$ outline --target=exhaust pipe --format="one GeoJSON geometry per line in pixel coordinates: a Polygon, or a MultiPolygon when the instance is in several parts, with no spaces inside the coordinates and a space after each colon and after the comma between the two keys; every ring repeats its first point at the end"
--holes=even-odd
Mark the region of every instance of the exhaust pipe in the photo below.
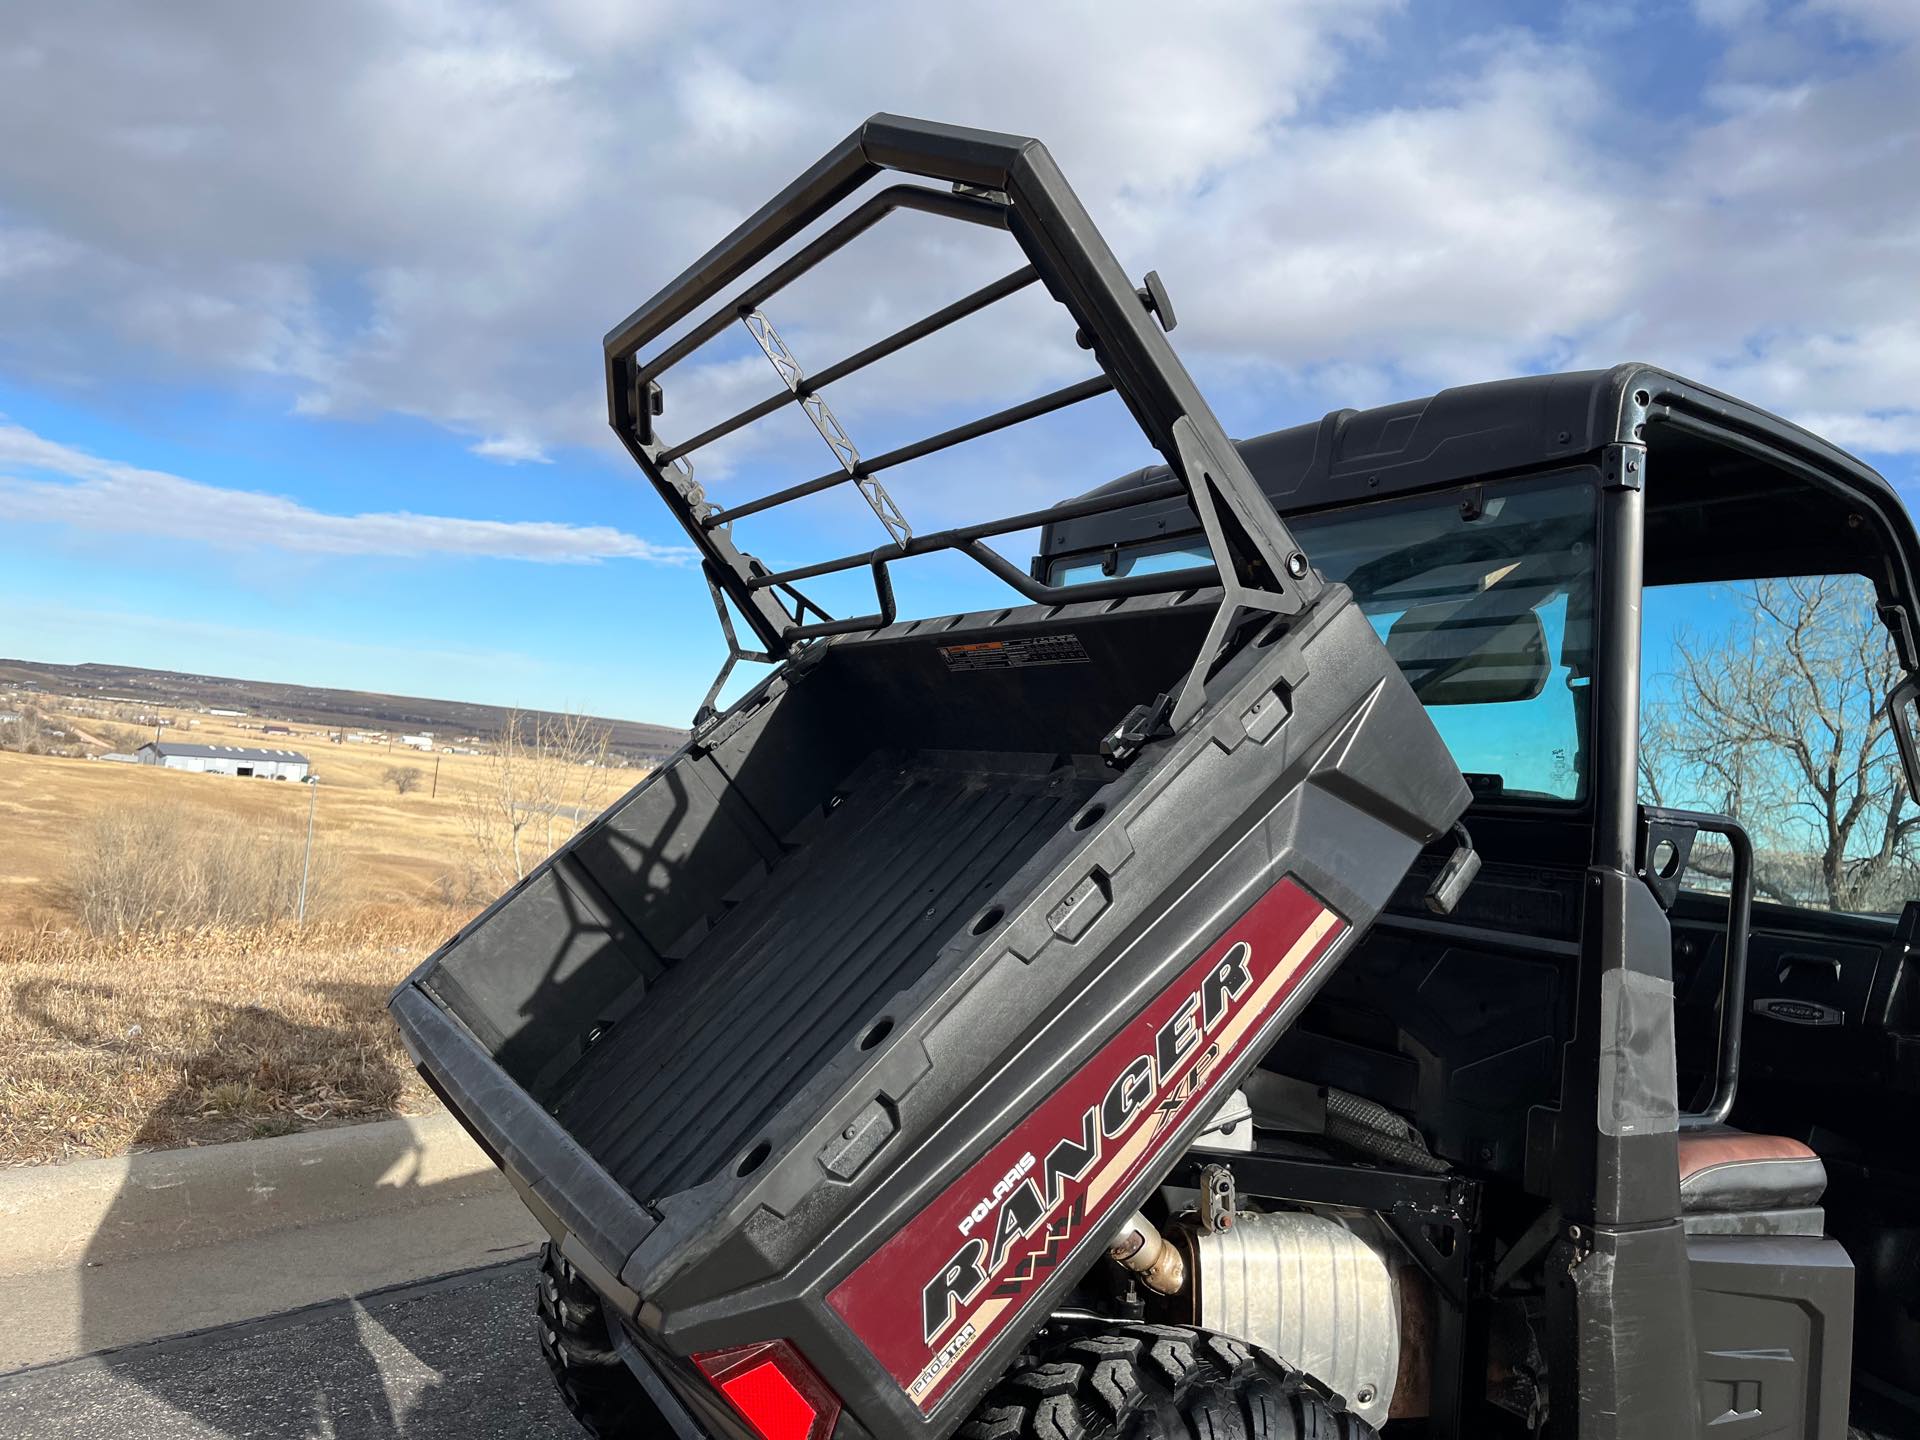
{"type": "Polygon", "coordinates": [[[1186,1281],[1186,1266],[1180,1251],[1165,1239],[1151,1221],[1136,1210],[1123,1224],[1110,1244],[1109,1257],[1116,1263],[1137,1275],[1145,1286],[1159,1294],[1169,1296],[1179,1293],[1186,1281]]]}

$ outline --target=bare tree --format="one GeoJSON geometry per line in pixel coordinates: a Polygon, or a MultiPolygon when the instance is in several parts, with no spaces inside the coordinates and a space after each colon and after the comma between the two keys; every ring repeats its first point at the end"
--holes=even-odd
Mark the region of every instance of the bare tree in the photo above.
{"type": "MultiPolygon", "coordinates": [[[[1756,889],[1767,898],[1853,911],[1898,908],[1913,876],[1920,812],[1914,811],[1891,731],[1888,697],[1902,675],[1896,656],[1858,577],[1816,577],[1759,582],[1734,589],[1736,617],[1725,633],[1710,641],[1691,631],[1677,634],[1667,696],[1648,706],[1641,731],[1642,794],[1657,803],[1672,797],[1737,816],[1756,840],[1756,889]]],[[[1702,857],[1707,873],[1715,873],[1711,852],[1702,857]]]]}
{"type": "Polygon", "coordinates": [[[463,817],[481,868],[497,884],[513,884],[600,810],[609,784],[609,731],[578,715],[535,715],[509,710],[486,762],[483,786],[463,800],[463,817]]]}
{"type": "Polygon", "coordinates": [[[408,766],[406,767],[390,767],[383,773],[383,783],[390,785],[402,796],[418,789],[424,778],[424,771],[418,767],[408,766]]]}
{"type": "Polygon", "coordinates": [[[546,853],[551,853],[561,841],[595,816],[602,809],[609,784],[610,730],[578,715],[569,713],[545,718],[544,726],[554,774],[552,800],[543,817],[543,840],[546,853]]]}

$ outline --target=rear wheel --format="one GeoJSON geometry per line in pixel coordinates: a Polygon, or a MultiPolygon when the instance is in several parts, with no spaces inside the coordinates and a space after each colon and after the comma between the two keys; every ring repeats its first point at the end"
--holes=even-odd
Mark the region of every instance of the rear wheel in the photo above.
{"type": "Polygon", "coordinates": [[[1023,1357],[982,1402],[959,1433],[963,1440],[1199,1440],[1373,1440],[1377,1433],[1301,1374],[1240,1340],[1188,1327],[1114,1323],[1053,1333],[1023,1357]]]}
{"type": "Polygon", "coordinates": [[[537,1303],[540,1346],[566,1407],[589,1433],[603,1440],[652,1440],[673,1433],[639,1382],[612,1346],[607,1316],[598,1295],[550,1242],[543,1247],[537,1285],[537,1303]]]}

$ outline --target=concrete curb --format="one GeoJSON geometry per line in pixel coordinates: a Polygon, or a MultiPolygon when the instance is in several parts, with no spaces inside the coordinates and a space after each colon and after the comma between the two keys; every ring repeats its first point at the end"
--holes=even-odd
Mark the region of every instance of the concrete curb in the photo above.
{"type": "Polygon", "coordinates": [[[0,1276],[114,1261],[499,1191],[507,1183],[451,1116],[443,1113],[424,1118],[385,1121],[229,1144],[0,1171],[0,1276]]]}

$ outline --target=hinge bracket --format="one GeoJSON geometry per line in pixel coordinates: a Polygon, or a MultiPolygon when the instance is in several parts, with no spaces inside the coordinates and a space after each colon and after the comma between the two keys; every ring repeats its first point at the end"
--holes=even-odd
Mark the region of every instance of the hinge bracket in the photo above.
{"type": "Polygon", "coordinates": [[[1276,538],[1286,533],[1269,506],[1264,516],[1251,512],[1238,490],[1222,491],[1215,483],[1228,462],[1244,467],[1238,456],[1226,463],[1211,454],[1189,417],[1183,415],[1171,427],[1192,503],[1215,560],[1223,594],[1193,666],[1181,688],[1169,722],[1175,731],[1183,727],[1205,701],[1205,682],[1227,637],[1244,610],[1261,610],[1284,616],[1299,613],[1324,584],[1300,550],[1283,551],[1276,538]],[[1225,523],[1230,517],[1253,551],[1249,554],[1230,542],[1225,523]],[[1215,500],[1226,496],[1230,511],[1224,517],[1215,500]]]}
{"type": "Polygon", "coordinates": [[[1647,449],[1643,443],[1617,442],[1603,447],[1601,454],[1602,484],[1607,489],[1641,490],[1644,485],[1647,449]]]}

